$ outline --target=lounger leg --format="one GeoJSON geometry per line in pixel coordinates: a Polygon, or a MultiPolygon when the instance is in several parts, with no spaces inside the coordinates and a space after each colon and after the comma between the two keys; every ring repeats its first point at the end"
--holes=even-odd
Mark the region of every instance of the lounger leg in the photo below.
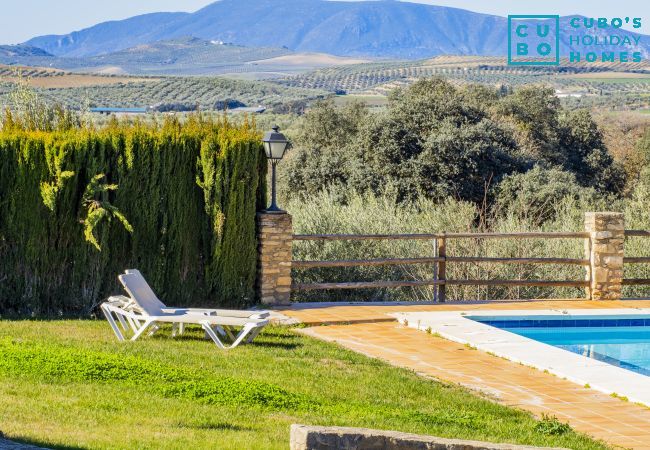
{"type": "Polygon", "coordinates": [[[160,331],[160,326],[154,323],[154,324],[151,330],[149,331],[148,336],[153,336],[159,329],[160,331]]]}
{"type": "Polygon", "coordinates": [[[137,340],[146,330],[152,323],[152,322],[148,320],[144,322],[144,323],[137,331],[131,339],[133,341],[137,340]]]}
{"type": "Polygon", "coordinates": [[[237,337],[229,348],[234,348],[238,346],[246,337],[252,330],[260,327],[256,327],[254,324],[249,324],[245,325],[237,336],[237,337]]]}
{"type": "MultiPolygon", "coordinates": [[[[228,336],[226,332],[222,326],[218,325],[211,325],[211,328],[216,332],[223,337],[227,337],[228,336]]],[[[211,337],[206,333],[205,334],[205,338],[208,339],[211,337]]]]}
{"type": "Polygon", "coordinates": [[[207,336],[211,338],[216,345],[221,349],[225,349],[226,348],[221,341],[218,336],[212,328],[209,322],[202,322],[201,324],[207,336]]]}
{"type": "MultiPolygon", "coordinates": [[[[179,336],[184,334],[185,330],[185,324],[183,323],[173,323],[172,326],[172,336],[174,337],[179,336]]],[[[207,340],[208,336],[206,336],[207,340]]]]}
{"type": "Polygon", "coordinates": [[[246,340],[246,343],[251,343],[258,335],[262,329],[264,327],[257,327],[256,329],[251,332],[249,336],[246,340]]]}
{"type": "Polygon", "coordinates": [[[124,331],[127,331],[129,327],[126,321],[122,315],[121,314],[117,314],[117,317],[124,331]]]}
{"type": "Polygon", "coordinates": [[[134,333],[136,333],[140,327],[140,322],[130,317],[127,317],[127,320],[132,329],[134,333]]]}
{"type": "Polygon", "coordinates": [[[231,327],[225,326],[224,325],[223,329],[228,338],[232,341],[233,341],[236,339],[232,332],[231,327]]]}
{"type": "Polygon", "coordinates": [[[119,341],[125,341],[124,337],[118,327],[112,315],[111,311],[106,308],[102,306],[101,308],[108,322],[119,341]]]}

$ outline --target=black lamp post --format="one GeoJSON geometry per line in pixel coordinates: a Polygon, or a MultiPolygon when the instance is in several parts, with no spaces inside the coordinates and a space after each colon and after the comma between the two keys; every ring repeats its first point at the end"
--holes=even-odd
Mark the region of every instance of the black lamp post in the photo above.
{"type": "Polygon", "coordinates": [[[272,128],[273,131],[267,132],[262,140],[264,145],[265,152],[267,157],[270,161],[272,166],[272,201],[270,206],[264,211],[267,213],[273,213],[277,214],[286,212],[278,208],[276,201],[276,166],[283,157],[289,143],[285,136],[279,132],[279,128],[277,125],[272,128]]]}

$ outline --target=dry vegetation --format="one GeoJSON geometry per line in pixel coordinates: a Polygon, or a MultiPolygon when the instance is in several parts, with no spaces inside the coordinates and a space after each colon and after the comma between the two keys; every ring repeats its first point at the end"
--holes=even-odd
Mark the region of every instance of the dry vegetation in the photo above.
{"type": "Polygon", "coordinates": [[[123,83],[141,82],[150,81],[157,81],[157,78],[132,77],[124,76],[109,76],[93,74],[80,74],[62,71],[57,69],[26,67],[17,67],[0,65],[0,81],[15,83],[24,79],[30,87],[50,89],[68,88],[113,85],[123,83]]]}
{"type": "MultiPolygon", "coordinates": [[[[93,75],[77,74],[66,74],[62,76],[47,78],[33,78],[28,81],[29,85],[33,87],[51,89],[99,86],[114,85],[122,83],[147,82],[158,81],[154,78],[120,77],[110,77],[93,75]]],[[[7,81],[13,81],[10,77],[7,81]]]]}
{"type": "Polygon", "coordinates": [[[320,53],[298,53],[250,62],[253,64],[257,64],[287,66],[310,66],[315,68],[320,67],[325,67],[347,65],[368,63],[370,60],[342,57],[320,53]]]}
{"type": "Polygon", "coordinates": [[[640,113],[631,111],[624,111],[620,112],[601,112],[594,115],[596,121],[603,134],[604,141],[606,146],[616,161],[623,165],[627,174],[629,179],[634,179],[638,178],[639,173],[643,166],[643,155],[635,149],[636,144],[650,125],[650,115],[640,113]]]}

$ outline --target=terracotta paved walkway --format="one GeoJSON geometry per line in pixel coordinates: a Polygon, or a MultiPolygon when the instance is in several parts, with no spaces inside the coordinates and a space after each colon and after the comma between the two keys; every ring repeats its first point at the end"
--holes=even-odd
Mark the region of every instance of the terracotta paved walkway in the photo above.
{"type": "Polygon", "coordinates": [[[298,305],[278,312],[308,324],[332,324],[300,330],[305,334],[337,343],[355,351],[384,360],[394,365],[411,369],[425,376],[459,384],[481,392],[502,403],[528,410],[539,416],[543,413],[550,414],[570,423],[575,429],[623,448],[650,449],[650,409],[603,394],[543,372],[508,361],[423,332],[401,326],[386,314],[390,312],[493,309],[577,309],[650,307],[650,301],[593,302],[575,301],[514,302],[481,304],[409,305],[311,305],[298,305]]]}

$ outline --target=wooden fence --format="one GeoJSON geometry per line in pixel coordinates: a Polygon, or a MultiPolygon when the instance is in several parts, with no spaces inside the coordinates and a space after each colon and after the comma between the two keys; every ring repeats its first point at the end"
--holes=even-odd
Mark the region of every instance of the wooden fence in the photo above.
{"type": "MultiPolygon", "coordinates": [[[[428,240],[433,242],[435,251],[432,257],[321,261],[292,261],[292,268],[300,270],[319,268],[429,264],[434,264],[433,278],[424,280],[409,280],[346,282],[327,282],[306,284],[300,283],[291,285],[293,291],[333,289],[393,288],[397,287],[434,286],[435,301],[444,302],[446,295],[446,286],[500,286],[589,287],[591,283],[590,279],[576,280],[541,280],[519,279],[514,280],[494,279],[447,279],[447,264],[465,263],[512,264],[552,264],[590,267],[591,263],[590,259],[535,257],[525,258],[462,256],[449,255],[447,251],[447,241],[459,239],[581,239],[590,242],[591,235],[587,232],[524,232],[520,233],[446,233],[424,234],[368,235],[321,234],[315,235],[293,235],[293,241],[348,241],[371,240],[428,240]]],[[[650,264],[650,257],[626,257],[623,264],[650,264]]],[[[622,285],[650,285],[650,279],[623,279],[622,285]]],[[[650,232],[646,231],[626,230],[625,237],[650,237],[650,232]]],[[[587,270],[587,279],[591,271],[587,270]]]]}
{"type": "MultiPolygon", "coordinates": [[[[623,257],[624,264],[650,264],[650,257],[623,257]]],[[[624,278],[622,281],[622,285],[634,286],[645,285],[650,285],[650,279],[634,279],[624,278]]],[[[650,231],[636,230],[625,230],[625,238],[632,237],[637,237],[650,238],[650,231]]],[[[648,247],[650,250],[650,241],[648,247]]]]}

